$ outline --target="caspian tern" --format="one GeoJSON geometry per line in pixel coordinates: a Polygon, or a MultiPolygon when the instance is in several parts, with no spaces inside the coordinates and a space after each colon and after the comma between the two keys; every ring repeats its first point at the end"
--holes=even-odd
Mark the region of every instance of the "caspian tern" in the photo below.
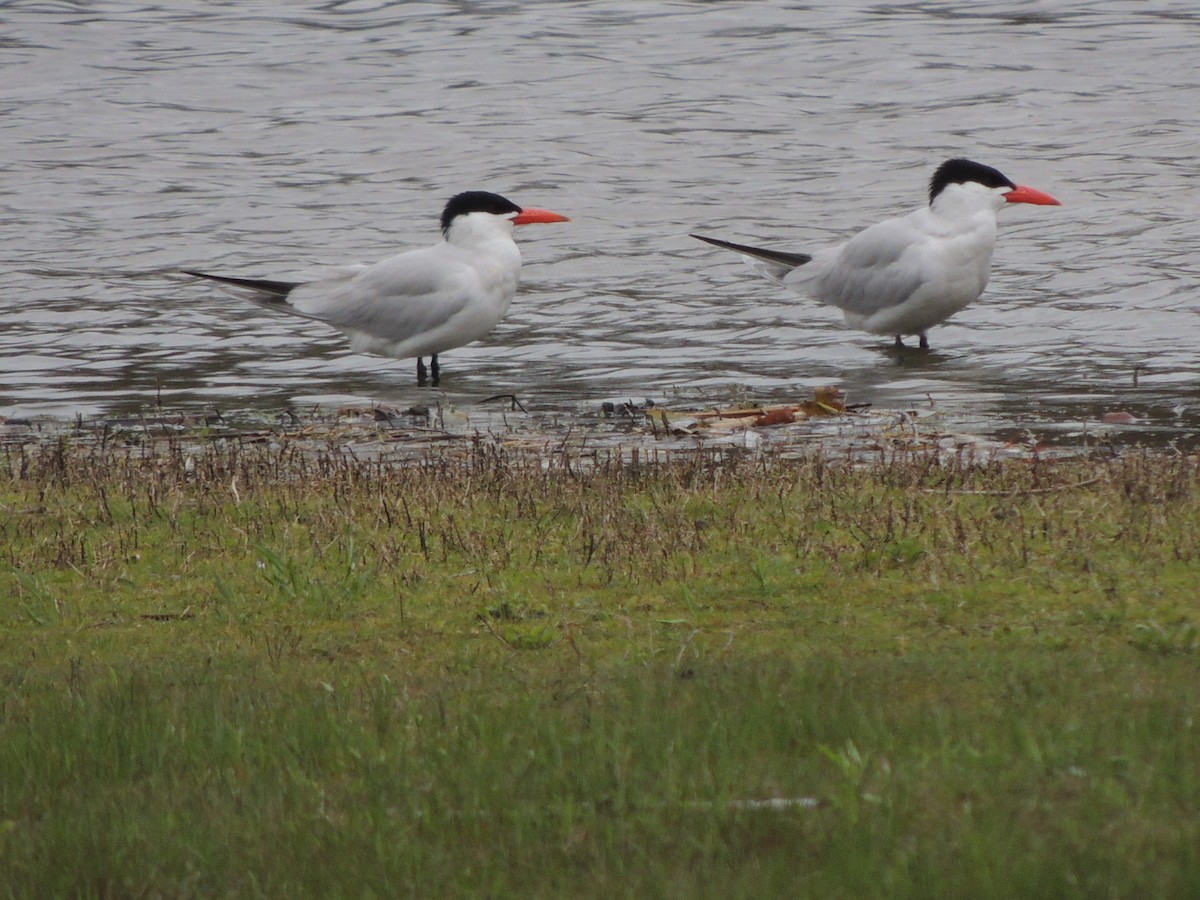
{"type": "Polygon", "coordinates": [[[440,219],[444,240],[432,246],[400,253],[374,264],[339,267],[318,281],[296,282],[224,276],[189,270],[185,273],[246,290],[245,298],[265,306],[331,325],[348,335],[353,350],[401,358],[417,357],[417,381],[423,386],[431,372],[435,387],[439,379],[438,354],[484,337],[503,319],[516,291],[522,259],[513,237],[513,225],[570,221],[565,216],[543,209],[522,207],[495,193],[470,191],[455,195],[446,205],[440,219]],[[428,374],[423,361],[424,355],[432,358],[428,374]]]}
{"type": "Polygon", "coordinates": [[[1016,184],[993,168],[961,158],[948,160],[938,167],[929,184],[929,205],[902,216],[872,225],[840,245],[807,254],[756,248],[698,235],[697,239],[743,254],[757,270],[789,288],[842,310],[847,326],[871,333],[895,335],[896,348],[904,348],[902,335],[918,335],[921,349],[928,349],[927,330],[961,310],[979,297],[987,285],[996,235],[996,213],[1008,203],[1062,205],[1048,194],[1016,184]]]}

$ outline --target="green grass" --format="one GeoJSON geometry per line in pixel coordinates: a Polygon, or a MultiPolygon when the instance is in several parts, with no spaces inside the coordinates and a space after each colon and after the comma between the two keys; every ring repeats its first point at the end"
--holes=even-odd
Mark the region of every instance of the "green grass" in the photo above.
{"type": "Polygon", "coordinates": [[[1135,454],[1118,461],[971,465],[924,456],[857,466],[819,456],[796,460],[702,453],[647,467],[593,457],[536,458],[482,443],[403,464],[357,460],[347,449],[271,441],[177,440],[113,449],[66,442],[6,450],[0,461],[0,884],[3,896],[1090,897],[1190,896],[1200,888],[1200,744],[1198,737],[1200,494],[1196,459],[1135,454]]]}

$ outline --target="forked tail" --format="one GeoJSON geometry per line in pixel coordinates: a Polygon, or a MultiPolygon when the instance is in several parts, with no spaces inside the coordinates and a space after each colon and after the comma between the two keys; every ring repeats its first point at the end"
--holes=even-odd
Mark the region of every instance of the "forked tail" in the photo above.
{"type": "Polygon", "coordinates": [[[776,280],[780,280],[791,271],[811,261],[812,257],[807,254],[786,252],[748,246],[691,233],[694,238],[719,247],[737,252],[749,258],[758,270],[776,280]]]}
{"type": "Polygon", "coordinates": [[[241,288],[249,289],[257,292],[262,296],[254,298],[259,302],[270,303],[284,303],[290,292],[299,286],[299,282],[289,282],[261,279],[255,279],[215,275],[192,270],[183,270],[184,274],[206,279],[241,288]]]}

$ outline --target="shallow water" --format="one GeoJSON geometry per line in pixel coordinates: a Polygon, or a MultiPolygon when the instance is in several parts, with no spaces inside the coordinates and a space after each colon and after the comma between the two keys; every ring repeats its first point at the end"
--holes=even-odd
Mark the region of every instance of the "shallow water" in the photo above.
{"type": "Polygon", "coordinates": [[[197,4],[191,12],[163,3],[27,3],[0,12],[4,161],[0,165],[0,417],[127,415],[157,404],[176,409],[272,410],[354,402],[471,404],[510,391],[538,410],[594,409],[602,400],[649,397],[678,405],[749,399],[784,402],[836,383],[857,403],[940,410],[964,429],[1070,441],[1116,411],[1138,420],[1108,431],[1121,440],[1190,444],[1200,422],[1197,178],[1200,18],[1191,2],[838,4],[673,2],[197,4]],[[572,224],[522,228],[523,286],[506,321],[485,341],[444,355],[441,389],[416,388],[411,363],[350,353],[336,331],[264,311],[173,273],[187,267],[279,278],[322,264],[376,260],[404,246],[433,242],[444,198],[464,188],[486,188],[572,216],[572,224]],[[803,251],[920,204],[933,166],[951,155],[968,155],[1060,198],[1064,206],[1004,209],[991,284],[981,300],[932,333],[933,353],[895,356],[881,339],[842,329],[839,315],[755,278],[739,259],[686,237],[691,230],[803,251]]]}

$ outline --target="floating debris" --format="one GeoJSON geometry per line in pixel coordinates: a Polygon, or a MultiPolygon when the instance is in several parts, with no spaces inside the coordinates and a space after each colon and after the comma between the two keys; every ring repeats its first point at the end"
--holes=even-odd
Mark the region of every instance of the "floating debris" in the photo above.
{"type": "Polygon", "coordinates": [[[679,411],[662,408],[646,408],[644,414],[656,432],[660,429],[672,434],[725,433],[747,429],[789,425],[805,421],[813,417],[842,416],[866,409],[866,405],[855,408],[848,407],[839,388],[831,386],[815,389],[813,399],[791,404],[765,406],[753,405],[726,408],[679,411]]]}

